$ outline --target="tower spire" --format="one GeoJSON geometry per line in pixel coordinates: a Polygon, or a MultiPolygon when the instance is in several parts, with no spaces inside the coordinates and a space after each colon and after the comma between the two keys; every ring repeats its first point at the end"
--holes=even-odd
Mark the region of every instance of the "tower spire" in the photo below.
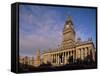
{"type": "Polygon", "coordinates": [[[35,63],[35,66],[39,66],[40,64],[41,59],[40,56],[40,49],[38,49],[37,52],[35,63]]]}
{"type": "Polygon", "coordinates": [[[73,17],[69,15],[67,18],[65,25],[66,23],[66,25],[70,24],[73,25],[72,18],[73,17]]]}
{"type": "Polygon", "coordinates": [[[37,52],[37,56],[40,56],[40,49],[38,49],[37,52]]]}
{"type": "Polygon", "coordinates": [[[64,26],[63,35],[63,44],[64,46],[68,46],[69,47],[68,45],[73,45],[75,41],[75,31],[73,25],[72,17],[70,16],[68,16],[64,26]]]}

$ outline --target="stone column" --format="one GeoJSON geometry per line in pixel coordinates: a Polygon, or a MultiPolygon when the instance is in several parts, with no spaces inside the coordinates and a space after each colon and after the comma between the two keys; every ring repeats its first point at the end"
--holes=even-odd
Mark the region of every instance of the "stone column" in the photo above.
{"type": "Polygon", "coordinates": [[[66,53],[67,65],[68,63],[68,50],[66,53]]]}
{"type": "Polygon", "coordinates": [[[82,47],[80,50],[80,58],[82,61],[82,47]]]}
{"type": "MultiPolygon", "coordinates": [[[[69,50],[68,53],[67,59],[69,60],[69,50]]],[[[68,62],[69,64],[69,61],[68,62]]]]}
{"type": "Polygon", "coordinates": [[[64,63],[64,51],[63,53],[63,65],[64,63]]]}
{"type": "Polygon", "coordinates": [[[74,50],[72,50],[73,61],[74,63],[74,50]]]}
{"type": "Polygon", "coordinates": [[[77,54],[78,50],[76,48],[75,53],[75,55],[76,61],[78,57],[77,58],[78,55],[77,54]]]}
{"type": "Polygon", "coordinates": [[[59,64],[61,64],[60,52],[59,55],[59,64]]]}
{"type": "Polygon", "coordinates": [[[81,60],[81,49],[79,49],[79,57],[81,60]]]}
{"type": "Polygon", "coordinates": [[[56,63],[56,53],[55,55],[55,65],[56,63]]]}
{"type": "Polygon", "coordinates": [[[56,53],[55,55],[55,65],[56,63],[56,53]]]}
{"type": "Polygon", "coordinates": [[[58,53],[56,57],[57,57],[57,66],[58,64],[58,53]]]}
{"type": "Polygon", "coordinates": [[[87,46],[87,57],[89,54],[89,48],[87,46]]]}
{"type": "Polygon", "coordinates": [[[67,62],[66,51],[65,53],[65,59],[64,57],[65,61],[65,65],[67,62]]]}
{"type": "Polygon", "coordinates": [[[53,53],[52,55],[52,64],[53,62],[53,53]]]}
{"type": "Polygon", "coordinates": [[[85,57],[85,48],[83,48],[83,60],[85,57]]]}
{"type": "Polygon", "coordinates": [[[72,51],[70,51],[70,56],[72,56],[72,51]]]}
{"type": "Polygon", "coordinates": [[[83,48],[81,48],[81,58],[83,61],[83,48]]]}
{"type": "Polygon", "coordinates": [[[55,55],[55,65],[56,63],[56,53],[55,55]]]}
{"type": "Polygon", "coordinates": [[[68,60],[70,56],[70,51],[68,51],[68,60]]]}
{"type": "Polygon", "coordinates": [[[88,48],[88,55],[90,55],[90,48],[88,48]]]}
{"type": "Polygon", "coordinates": [[[74,53],[72,49],[72,54],[73,60],[74,62],[74,53]]]}
{"type": "Polygon", "coordinates": [[[76,49],[76,59],[79,59],[80,57],[80,49],[76,49]]]}
{"type": "Polygon", "coordinates": [[[58,53],[57,55],[57,66],[58,64],[58,53]]]}
{"type": "Polygon", "coordinates": [[[54,53],[53,55],[53,64],[54,62],[54,53]]]}
{"type": "Polygon", "coordinates": [[[93,60],[95,63],[95,50],[92,46],[92,54],[93,60]]]}
{"type": "Polygon", "coordinates": [[[56,55],[56,65],[58,61],[57,57],[57,53],[56,55]]]}
{"type": "Polygon", "coordinates": [[[56,63],[56,54],[54,54],[54,63],[56,63]]]}
{"type": "Polygon", "coordinates": [[[58,64],[60,64],[60,60],[59,53],[58,54],[58,64]]]}
{"type": "Polygon", "coordinates": [[[75,54],[76,50],[73,50],[73,60],[77,59],[75,58],[75,54]]]}
{"type": "Polygon", "coordinates": [[[55,62],[55,53],[54,55],[54,64],[55,62]]]}
{"type": "Polygon", "coordinates": [[[51,64],[53,60],[52,54],[51,55],[51,64]]]}
{"type": "Polygon", "coordinates": [[[84,57],[87,57],[87,46],[84,51],[85,51],[85,53],[84,57]]]}

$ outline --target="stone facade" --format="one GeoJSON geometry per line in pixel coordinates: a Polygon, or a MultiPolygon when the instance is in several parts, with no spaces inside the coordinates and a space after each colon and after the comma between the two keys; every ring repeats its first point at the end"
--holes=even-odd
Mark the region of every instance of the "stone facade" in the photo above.
{"type": "Polygon", "coordinates": [[[60,46],[57,48],[53,50],[52,49],[47,52],[44,52],[42,55],[43,61],[46,65],[48,62],[55,66],[66,65],[66,64],[75,63],[78,59],[83,61],[84,60],[89,56],[90,56],[90,57],[94,62],[95,60],[95,49],[94,45],[92,41],[92,39],[88,39],[87,41],[81,41],[81,40],[79,37],[76,41],[76,32],[75,32],[73,23],[71,17],[68,17],[67,21],[65,23],[63,33],[63,40],[60,46]]]}
{"type": "Polygon", "coordinates": [[[40,66],[41,62],[40,54],[40,50],[37,50],[36,58],[27,56],[23,57],[25,56],[20,56],[19,59],[19,63],[26,65],[35,66],[36,67],[40,66]]]}
{"type": "Polygon", "coordinates": [[[20,56],[19,58],[19,62],[25,65],[29,65],[33,66],[34,64],[34,58],[32,57],[24,56],[26,57],[20,56]]]}

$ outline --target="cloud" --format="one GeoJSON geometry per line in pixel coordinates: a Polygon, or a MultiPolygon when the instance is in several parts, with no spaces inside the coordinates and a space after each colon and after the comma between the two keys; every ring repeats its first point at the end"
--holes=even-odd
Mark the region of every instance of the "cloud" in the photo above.
{"type": "Polygon", "coordinates": [[[44,12],[40,17],[40,14],[38,13],[42,13],[38,11],[41,11],[40,7],[36,7],[37,11],[34,11],[35,9],[36,8],[31,8],[32,13],[31,11],[31,13],[27,13],[27,10],[25,14],[25,11],[23,15],[23,13],[20,13],[20,54],[23,55],[33,55],[33,54],[35,55],[36,54],[36,50],[39,48],[41,50],[46,50],[50,48],[56,48],[58,45],[59,44],[61,43],[62,37],[62,30],[60,29],[64,28],[62,26],[63,24],[60,20],[59,22],[60,17],[55,16],[57,15],[56,11],[48,11],[44,12]]]}
{"type": "Polygon", "coordinates": [[[36,53],[36,51],[38,48],[42,50],[46,50],[50,48],[54,48],[57,47],[57,46],[60,42],[61,41],[61,37],[59,32],[53,32],[49,33],[46,29],[46,34],[44,31],[45,34],[40,35],[38,34],[34,34],[27,36],[24,37],[23,35],[20,39],[20,47],[21,49],[19,50],[23,52],[21,53],[25,53],[29,52],[31,55],[32,51],[35,55],[36,53]],[[24,49],[24,50],[23,51],[23,49],[24,49]]]}

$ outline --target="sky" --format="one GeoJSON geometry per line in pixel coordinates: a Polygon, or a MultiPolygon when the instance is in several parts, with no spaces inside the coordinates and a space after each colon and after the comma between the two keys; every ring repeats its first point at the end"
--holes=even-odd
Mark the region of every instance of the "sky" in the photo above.
{"type": "Polygon", "coordinates": [[[66,7],[59,7],[47,6],[29,5],[20,5],[19,8],[19,52],[21,56],[34,56],[36,55],[36,51],[40,49],[40,52],[46,51],[48,49],[53,49],[59,47],[57,46],[61,44],[63,38],[61,37],[63,36],[62,33],[64,26],[66,20],[69,15],[72,17],[73,24],[74,22],[74,26],[76,33],[76,40],[79,36],[83,42],[87,40],[91,37],[95,45],[96,45],[96,9],[92,8],[88,8],[66,7]]]}

